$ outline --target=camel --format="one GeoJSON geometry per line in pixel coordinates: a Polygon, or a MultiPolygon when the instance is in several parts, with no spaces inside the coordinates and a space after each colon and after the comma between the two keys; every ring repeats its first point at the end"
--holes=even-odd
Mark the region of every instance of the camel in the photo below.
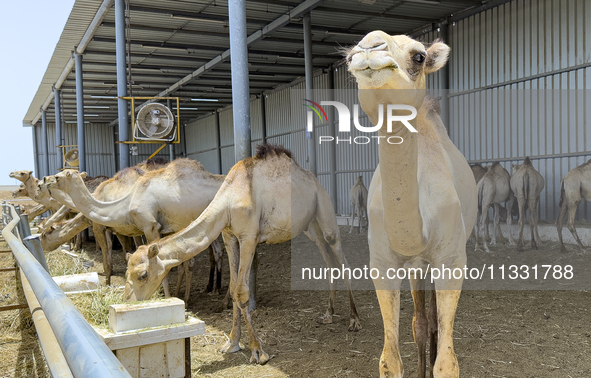
{"type": "Polygon", "coordinates": [[[349,233],[353,233],[352,232],[354,225],[355,210],[357,210],[358,222],[358,233],[361,233],[363,214],[367,217],[367,189],[364,184],[362,176],[358,176],[356,182],[349,192],[349,198],[352,206],[351,227],[349,233]]]}
{"type": "Polygon", "coordinates": [[[567,226],[582,251],[586,250],[585,249],[577,233],[576,228],[574,223],[575,219],[576,210],[582,198],[589,202],[591,201],[591,159],[588,162],[576,167],[567,173],[561,182],[561,191],[559,204],[560,208],[560,212],[556,223],[561,250],[566,251],[562,238],[562,229],[564,217],[568,209],[568,215],[567,226]]]}
{"type": "MultiPolygon", "coordinates": [[[[47,179],[47,186],[52,195],[69,197],[76,208],[93,222],[115,229],[117,233],[129,236],[146,236],[148,243],[160,238],[161,234],[167,234],[179,231],[196,219],[212,200],[223,181],[224,176],[212,174],[204,170],[200,163],[190,159],[176,159],[163,168],[147,172],[136,180],[128,193],[118,199],[112,198],[107,201],[101,201],[92,196],[83,184],[80,174],[75,171],[65,170],[47,179]]],[[[187,284],[184,302],[188,302],[190,292],[187,284]]],[[[169,297],[168,284],[164,284],[165,295],[169,297]]],[[[188,265],[183,269],[190,272],[188,265]]]]}
{"type": "Polygon", "coordinates": [[[470,164],[470,167],[474,176],[474,177],[477,184],[480,180],[486,173],[488,171],[486,166],[482,166],[482,165],[478,163],[473,163],[475,164],[470,164]]]}
{"type": "MultiPolygon", "coordinates": [[[[14,171],[9,174],[10,177],[16,179],[20,181],[24,184],[30,198],[44,206],[45,206],[46,210],[36,215],[41,214],[49,210],[54,211],[58,210],[62,206],[59,202],[52,198],[48,197],[39,198],[37,195],[37,185],[39,180],[32,175],[32,171],[24,170],[19,171],[14,171]]],[[[30,219],[35,218],[29,212],[30,219]]],[[[39,209],[35,209],[35,213],[41,210],[39,209]]]]}
{"type": "MultiPolygon", "coordinates": [[[[239,161],[230,171],[215,198],[203,213],[185,229],[146,246],[141,246],[128,260],[124,300],[145,300],[154,292],[169,270],[203,251],[222,232],[230,266],[230,290],[233,302],[233,326],[229,338],[221,351],[229,353],[240,350],[239,342],[241,334],[240,311],[244,318],[250,338],[251,362],[263,364],[270,358],[263,350],[253,326],[249,309],[249,277],[256,247],[258,243],[276,244],[290,240],[303,232],[316,244],[328,267],[349,267],[341,247],[340,234],[330,196],[311,172],[300,167],[291,157],[291,153],[283,147],[265,144],[257,146],[256,156],[239,161]]],[[[344,280],[349,289],[350,309],[349,331],[358,331],[361,327],[349,281],[344,280]]],[[[333,321],[336,282],[331,283],[328,307],[324,319],[325,324],[333,321]]]]}
{"type": "Polygon", "coordinates": [[[25,187],[21,186],[20,188],[16,190],[11,193],[13,198],[26,197],[28,197],[28,191],[25,187]]]}
{"type": "MultiPolygon", "coordinates": [[[[391,116],[405,116],[405,122],[391,122],[388,127],[381,126],[377,132],[380,137],[398,136],[403,142],[397,145],[378,143],[379,163],[371,182],[368,196],[370,267],[380,273],[374,281],[384,324],[385,338],[379,365],[381,377],[403,377],[403,366],[399,350],[400,278],[384,280],[387,268],[426,268],[427,264],[437,268],[463,269],[466,264],[466,241],[475,223],[477,212],[477,198],[476,183],[467,161],[449,138],[439,114],[439,104],[434,99],[426,98],[426,75],[440,69],[447,62],[449,47],[438,40],[428,47],[404,35],[391,36],[381,31],[375,31],[368,34],[354,47],[348,50],[346,59],[349,71],[357,81],[359,102],[373,125],[380,125],[391,116]]],[[[429,336],[432,374],[436,378],[459,378],[459,368],[453,345],[453,324],[464,277],[434,279],[435,289],[431,296],[428,316],[425,307],[425,281],[409,272],[415,312],[413,319],[413,332],[419,355],[418,371],[421,378],[426,374],[426,343],[429,336]]]]}
{"type": "MultiPolygon", "coordinates": [[[[478,239],[484,235],[485,231],[488,227],[488,210],[492,204],[494,208],[494,219],[492,245],[496,245],[496,235],[499,234],[501,243],[506,243],[507,241],[503,236],[500,227],[500,215],[501,203],[505,202],[508,204],[508,208],[512,208],[515,198],[510,188],[510,173],[498,162],[494,162],[492,166],[488,167],[487,171],[477,184],[478,200],[478,208],[477,223],[479,230],[476,234],[475,251],[479,249],[478,239]]],[[[514,245],[511,229],[512,217],[507,215],[506,219],[509,230],[509,239],[511,244],[514,245]]],[[[490,252],[487,243],[487,239],[484,237],[484,245],[486,252],[490,252]]]]}
{"type": "Polygon", "coordinates": [[[519,240],[516,249],[520,251],[524,249],[523,236],[523,229],[526,216],[526,210],[529,209],[530,213],[530,222],[531,242],[532,248],[537,249],[539,245],[542,245],[538,231],[538,215],[537,205],[539,201],[540,194],[545,185],[544,180],[540,173],[534,168],[529,157],[526,157],[522,165],[512,165],[512,176],[510,180],[510,186],[517,199],[519,214],[519,240]]]}

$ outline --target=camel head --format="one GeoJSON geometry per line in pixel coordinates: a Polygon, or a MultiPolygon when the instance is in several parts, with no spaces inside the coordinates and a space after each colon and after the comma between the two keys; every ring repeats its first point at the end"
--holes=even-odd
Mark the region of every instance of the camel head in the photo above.
{"type": "Polygon", "coordinates": [[[24,183],[31,177],[32,171],[25,170],[21,170],[19,171],[14,171],[9,174],[9,177],[14,178],[24,183]]]}
{"type": "Polygon", "coordinates": [[[42,179],[44,180],[39,180],[37,184],[37,190],[35,194],[35,198],[38,200],[45,198],[50,196],[50,192],[49,192],[46,179],[49,177],[54,177],[52,176],[46,176],[42,179]]]}
{"type": "Polygon", "coordinates": [[[157,244],[152,244],[148,246],[144,245],[139,247],[137,251],[132,254],[128,257],[128,265],[126,273],[126,280],[124,298],[127,301],[139,301],[148,299],[159,287],[162,281],[166,276],[168,272],[163,262],[158,256],[159,250],[157,244]]]}
{"type": "Polygon", "coordinates": [[[22,187],[21,187],[17,190],[12,192],[12,197],[15,198],[28,196],[28,192],[26,188],[22,187]]]}
{"type": "Polygon", "coordinates": [[[84,177],[86,177],[86,172],[79,172],[75,170],[69,169],[65,169],[57,174],[52,176],[48,176],[44,177],[43,182],[43,186],[47,189],[50,195],[51,190],[58,190],[63,191],[68,193],[73,180],[78,180],[83,182],[84,177]]]}
{"type": "Polygon", "coordinates": [[[420,108],[425,96],[426,80],[426,75],[435,72],[445,65],[450,49],[446,44],[436,41],[428,47],[422,43],[404,35],[391,36],[381,31],[373,31],[365,36],[357,45],[347,51],[346,59],[349,71],[355,78],[358,84],[360,104],[373,123],[371,112],[374,107],[377,112],[377,104],[402,104],[414,106],[416,109],[420,108]]]}

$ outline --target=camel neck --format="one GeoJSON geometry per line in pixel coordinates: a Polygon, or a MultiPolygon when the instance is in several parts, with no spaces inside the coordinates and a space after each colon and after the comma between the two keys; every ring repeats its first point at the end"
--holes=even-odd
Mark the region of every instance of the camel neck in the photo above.
{"type": "Polygon", "coordinates": [[[208,247],[219,235],[224,228],[229,225],[228,207],[224,196],[219,196],[209,205],[199,217],[184,229],[157,242],[159,252],[158,256],[169,269],[182,263],[197,255],[208,247]]]}
{"type": "MultiPolygon", "coordinates": [[[[418,133],[413,133],[403,126],[390,134],[383,128],[379,131],[379,135],[387,137],[398,136],[403,138],[402,143],[395,145],[380,142],[379,151],[380,174],[382,181],[382,196],[384,219],[384,225],[392,248],[400,253],[421,251],[425,248],[425,241],[423,235],[423,222],[419,207],[418,164],[418,133]]],[[[410,122],[416,128],[416,119],[410,122]]]]}
{"type": "Polygon", "coordinates": [[[67,193],[71,198],[73,203],[78,210],[94,222],[110,227],[116,227],[121,225],[121,220],[129,215],[129,205],[134,192],[133,189],[123,197],[111,202],[101,202],[94,198],[84,183],[81,178],[76,178],[71,181],[71,185],[70,189],[67,193]]]}

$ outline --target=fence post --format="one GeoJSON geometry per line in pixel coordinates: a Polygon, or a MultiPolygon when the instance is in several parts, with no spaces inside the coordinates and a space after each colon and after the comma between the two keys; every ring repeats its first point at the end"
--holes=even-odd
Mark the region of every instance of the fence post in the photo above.
{"type": "Polygon", "coordinates": [[[42,265],[45,270],[49,273],[49,269],[46,261],[44,252],[42,248],[39,235],[30,235],[22,239],[23,243],[40,264],[42,265]]]}

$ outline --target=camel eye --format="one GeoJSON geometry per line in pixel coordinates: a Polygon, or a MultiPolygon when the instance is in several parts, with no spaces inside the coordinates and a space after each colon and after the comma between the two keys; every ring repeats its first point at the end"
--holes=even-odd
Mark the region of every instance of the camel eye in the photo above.
{"type": "Polygon", "coordinates": [[[422,64],[423,63],[425,59],[425,55],[422,53],[416,53],[412,58],[413,61],[418,64],[422,64]]]}
{"type": "Polygon", "coordinates": [[[138,280],[142,281],[147,279],[148,277],[148,272],[147,271],[143,272],[140,276],[139,274],[138,280]]]}

